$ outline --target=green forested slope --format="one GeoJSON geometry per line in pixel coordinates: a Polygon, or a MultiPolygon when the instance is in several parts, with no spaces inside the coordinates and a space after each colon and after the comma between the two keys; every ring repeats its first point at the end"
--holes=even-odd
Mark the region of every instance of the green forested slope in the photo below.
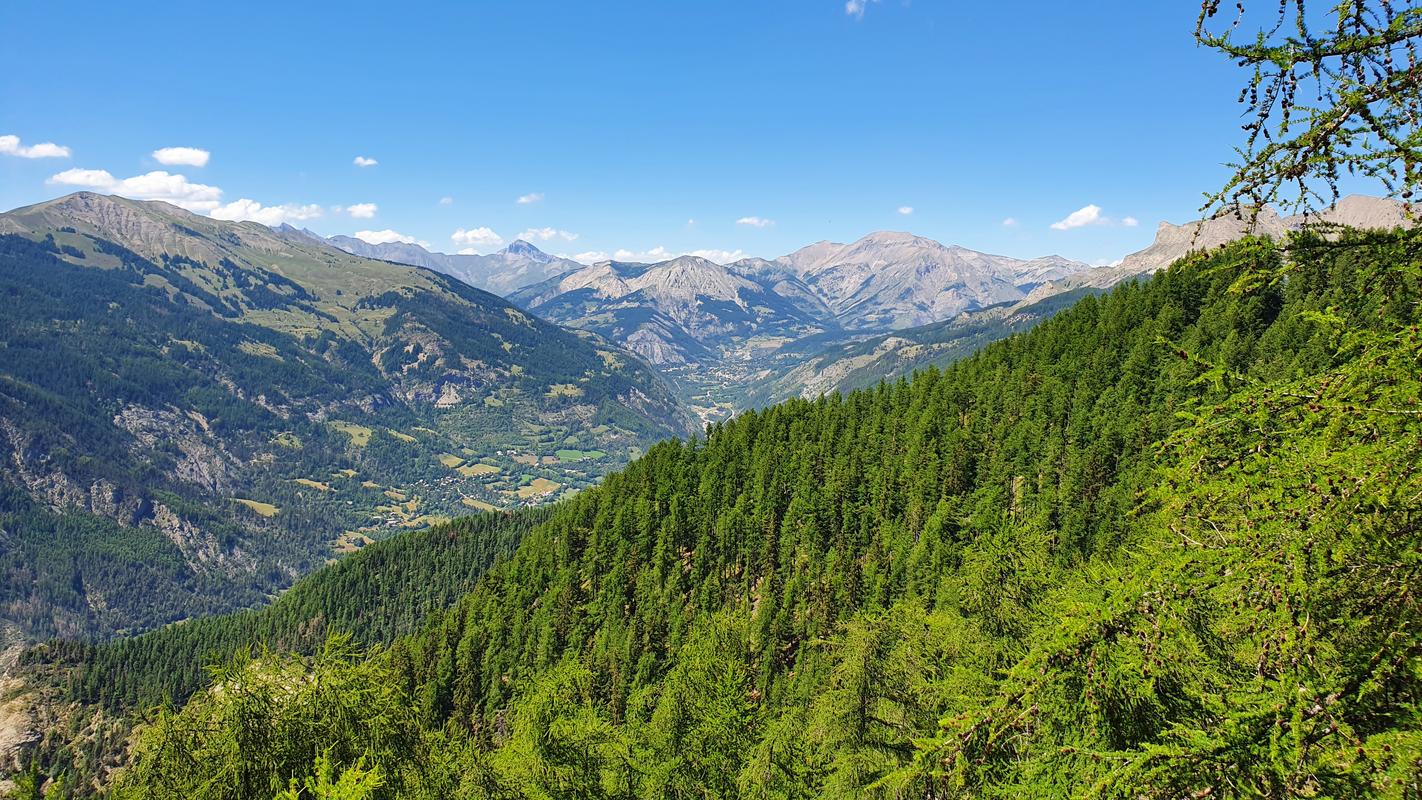
{"type": "Polygon", "coordinates": [[[547,517],[546,509],[531,509],[513,513],[486,514],[465,518],[376,543],[301,580],[269,606],[228,615],[191,620],[161,630],[99,646],[59,640],[31,650],[26,658],[35,665],[77,663],[83,666],[66,677],[71,695],[76,699],[118,710],[154,705],[171,700],[181,702],[205,683],[208,664],[251,652],[258,645],[294,652],[317,651],[330,631],[350,634],[358,645],[386,644],[400,635],[416,631],[430,614],[441,612],[473,587],[486,568],[513,552],[524,533],[547,517]]]}
{"type": "Polygon", "coordinates": [[[261,603],[331,557],[404,529],[421,528],[476,508],[515,507],[583,487],[659,439],[696,429],[667,386],[648,367],[614,345],[531,318],[503,300],[426,270],[356,257],[306,238],[285,236],[258,224],[215,221],[168,205],[79,193],[0,216],[0,533],[0,636],[32,641],[54,636],[97,639],[261,603]]]}
{"type": "MultiPolygon", "coordinates": [[[[1250,240],[1092,299],[950,368],[848,396],[791,402],[716,426],[706,441],[662,444],[599,487],[560,504],[459,602],[417,634],[361,659],[339,642],[311,661],[272,656],[222,672],[220,686],[148,728],[118,791],[125,797],[269,797],[324,765],[379,797],[1416,797],[1422,756],[1422,609],[1418,606],[1422,343],[1417,332],[1422,236],[1401,234],[1295,239],[1288,260],[1268,241],[1250,240]]],[[[157,666],[126,677],[139,695],[163,683],[157,666]]]]}

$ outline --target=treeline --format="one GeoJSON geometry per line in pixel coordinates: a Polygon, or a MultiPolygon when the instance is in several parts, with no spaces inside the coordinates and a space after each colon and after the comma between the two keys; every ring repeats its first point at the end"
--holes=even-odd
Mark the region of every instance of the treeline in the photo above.
{"type": "MultiPolygon", "coordinates": [[[[345,783],[343,797],[1156,797],[1417,796],[1422,765],[1422,573],[1422,339],[1422,233],[1293,237],[1287,250],[1254,238],[1113,290],[942,371],[848,395],[788,403],[714,426],[706,440],[662,444],[603,484],[557,506],[465,595],[421,630],[363,657],[338,640],[312,660],[273,656],[228,665],[214,678],[222,687],[152,721],[116,788],[119,797],[267,798],[300,784],[345,783]]],[[[197,657],[192,648],[167,644],[182,627],[132,646],[173,650],[167,662],[118,659],[116,646],[78,653],[77,686],[122,680],[125,701],[168,691],[163,666],[197,657]]]]}

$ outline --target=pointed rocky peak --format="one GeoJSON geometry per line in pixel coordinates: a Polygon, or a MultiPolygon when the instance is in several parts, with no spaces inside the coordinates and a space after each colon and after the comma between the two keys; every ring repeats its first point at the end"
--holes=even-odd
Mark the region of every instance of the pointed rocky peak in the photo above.
{"type": "Polygon", "coordinates": [[[539,259],[545,259],[549,258],[548,254],[526,240],[518,239],[511,243],[501,251],[501,254],[539,259]]]}
{"type": "Polygon", "coordinates": [[[684,255],[673,259],[655,264],[627,284],[634,290],[644,290],[662,297],[688,299],[699,296],[721,299],[735,299],[741,289],[756,289],[756,284],[718,264],[702,257],[690,255],[684,255]]]}

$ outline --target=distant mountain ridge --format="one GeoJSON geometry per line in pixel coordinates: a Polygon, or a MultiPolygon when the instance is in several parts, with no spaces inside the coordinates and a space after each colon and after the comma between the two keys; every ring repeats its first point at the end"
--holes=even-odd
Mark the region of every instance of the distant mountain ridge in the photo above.
{"type": "Polygon", "coordinates": [[[964,313],[1023,299],[1038,285],[1087,269],[1087,265],[1056,256],[1028,260],[985,254],[902,232],[878,232],[847,245],[822,241],[773,260],[750,258],[723,265],[688,256],[652,264],[602,262],[565,273],[509,294],[511,301],[563,324],[596,331],[624,343],[656,364],[681,364],[696,360],[697,352],[743,352],[747,343],[786,341],[840,331],[871,333],[943,321],[964,313]]]}
{"type": "MultiPolygon", "coordinates": [[[[1226,214],[1187,224],[1160,223],[1152,244],[1112,265],[1087,268],[1062,268],[1056,265],[1057,256],[1038,260],[1046,269],[1018,273],[1039,279],[1018,284],[1020,288],[1031,287],[1024,298],[985,309],[967,311],[949,319],[860,339],[825,343],[810,348],[785,347],[751,376],[743,402],[749,405],[763,405],[796,396],[813,397],[823,393],[862,388],[881,380],[899,378],[927,366],[943,366],[996,339],[1018,332],[1059,312],[1083,296],[1101,293],[1124,281],[1151,275],[1193,252],[1207,252],[1222,248],[1250,234],[1278,239],[1307,225],[1383,229],[1415,225],[1403,203],[1375,197],[1351,196],[1316,214],[1281,217],[1271,209],[1262,209],[1253,221],[1226,214]]],[[[834,246],[821,243],[802,250],[823,261],[834,246]]],[[[787,257],[802,266],[815,263],[805,257],[787,257]]]]}
{"type": "Polygon", "coordinates": [[[418,244],[397,242],[373,244],[358,238],[340,235],[324,238],[312,232],[286,226],[281,230],[317,238],[349,253],[366,257],[429,268],[456,278],[472,286],[503,296],[523,287],[583,266],[578,262],[545,253],[531,243],[523,240],[516,240],[500,251],[488,255],[470,254],[449,254],[431,251],[418,244]]]}
{"type": "Polygon", "coordinates": [[[1088,268],[1086,264],[1055,256],[1026,260],[986,254],[958,246],[947,246],[933,240],[903,232],[877,232],[848,245],[820,242],[775,260],[791,269],[825,301],[842,327],[860,330],[893,330],[950,319],[960,313],[1023,298],[1035,285],[1088,268]]]}
{"type": "Polygon", "coordinates": [[[1282,217],[1272,208],[1262,208],[1252,219],[1225,212],[1210,218],[1182,224],[1159,222],[1154,240],[1148,247],[1126,256],[1117,264],[1085,270],[1047,282],[1037,287],[1020,303],[1019,307],[1042,301],[1055,294],[1084,288],[1105,289],[1130,278],[1153,274],[1192,252],[1206,252],[1226,246],[1248,235],[1258,235],[1277,239],[1306,226],[1340,226],[1364,229],[1387,229],[1413,226],[1416,220],[1409,215],[1405,204],[1390,199],[1359,195],[1343,197],[1333,206],[1314,214],[1282,217]]]}

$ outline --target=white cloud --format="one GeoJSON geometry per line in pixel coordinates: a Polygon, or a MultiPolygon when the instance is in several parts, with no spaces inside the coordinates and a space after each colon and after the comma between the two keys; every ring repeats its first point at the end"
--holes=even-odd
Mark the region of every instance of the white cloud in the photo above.
{"type": "Polygon", "coordinates": [[[1092,262],[1090,266],[1097,267],[1115,267],[1123,263],[1124,258],[1117,258],[1113,260],[1109,259],[1099,259],[1092,262]]]}
{"type": "Polygon", "coordinates": [[[1008,217],[1001,222],[1001,226],[1005,228],[1015,228],[1019,226],[1019,221],[1013,217],[1008,217]]]}
{"type": "Polygon", "coordinates": [[[745,258],[747,254],[743,250],[703,249],[684,251],[675,251],[662,246],[657,246],[646,250],[638,251],[627,249],[619,249],[610,254],[605,251],[588,251],[569,256],[572,260],[587,264],[610,260],[637,262],[657,262],[669,260],[685,254],[709,260],[719,264],[725,264],[745,258]]]}
{"type": "Polygon", "coordinates": [[[458,245],[463,245],[471,251],[475,252],[491,250],[503,244],[504,239],[487,226],[469,229],[458,229],[451,236],[451,240],[458,245]]]}
{"type": "Polygon", "coordinates": [[[105,170],[71,169],[52,176],[48,183],[91,188],[140,200],[160,200],[196,212],[210,212],[219,207],[222,193],[221,188],[191,182],[185,176],[164,171],[155,171],[124,179],[118,179],[105,170]]]}
{"type": "Polygon", "coordinates": [[[722,265],[727,264],[745,258],[747,254],[743,251],[739,249],[731,251],[719,249],[700,249],[691,251],[685,254],[709,260],[722,265]]]}
{"type": "Polygon", "coordinates": [[[688,219],[686,225],[690,227],[691,226],[695,226],[697,223],[696,219],[692,218],[688,219]]]}
{"type": "Polygon", "coordinates": [[[353,159],[353,164],[359,167],[371,167],[377,165],[378,161],[375,159],[359,155],[353,159]]]}
{"type": "Polygon", "coordinates": [[[538,192],[534,192],[518,197],[516,203],[522,205],[529,205],[539,202],[544,199],[545,194],[538,192]]]}
{"type": "Polygon", "coordinates": [[[1119,225],[1125,227],[1135,227],[1139,225],[1139,221],[1134,217],[1128,216],[1117,220],[1102,214],[1102,209],[1098,206],[1091,204],[1073,212],[1065,218],[1051,225],[1051,229],[1063,231],[1089,226],[1104,225],[1119,225]]]}
{"type": "Polygon", "coordinates": [[[51,177],[48,182],[53,184],[70,185],[97,188],[108,188],[117,184],[118,180],[105,170],[75,169],[66,170],[51,177]]]}
{"type": "Polygon", "coordinates": [[[897,213],[906,216],[914,214],[914,208],[910,206],[902,206],[897,209],[897,213]]]}
{"type": "Polygon", "coordinates": [[[454,204],[454,198],[450,196],[445,196],[440,198],[439,205],[444,206],[448,206],[454,204]]]}
{"type": "Polygon", "coordinates": [[[743,217],[737,220],[737,224],[759,228],[764,228],[772,226],[776,223],[772,220],[749,215],[748,217],[743,217]]]}
{"type": "Polygon", "coordinates": [[[381,231],[365,230],[356,232],[352,236],[369,244],[385,244],[394,243],[417,244],[423,247],[428,247],[428,243],[390,229],[380,230],[381,231]]]}
{"type": "Polygon", "coordinates": [[[1108,224],[1110,220],[1101,214],[1102,209],[1093,203],[1073,212],[1063,219],[1050,225],[1051,229],[1063,231],[1094,225],[1108,224]]]}
{"type": "Polygon", "coordinates": [[[50,142],[46,142],[28,146],[22,146],[20,138],[14,135],[2,135],[0,139],[0,154],[30,159],[49,158],[68,158],[72,153],[69,148],[50,142]]]}
{"type": "Polygon", "coordinates": [[[203,167],[210,161],[210,151],[189,147],[166,147],[154,151],[151,156],[160,163],[166,165],[177,165],[199,167],[203,167]]]}
{"type": "Polygon", "coordinates": [[[845,10],[847,14],[858,19],[862,18],[869,3],[879,2],[879,0],[848,0],[845,4],[845,10]]]}
{"type": "Polygon", "coordinates": [[[378,211],[378,205],[374,203],[359,203],[347,207],[345,210],[350,217],[358,219],[369,219],[374,217],[378,211]]]}
{"type": "Polygon", "coordinates": [[[614,259],[621,261],[636,261],[649,262],[664,261],[676,256],[661,245],[648,250],[637,252],[626,249],[619,249],[614,254],[614,259]]]}
{"type": "Polygon", "coordinates": [[[526,229],[515,238],[527,241],[548,241],[559,239],[569,242],[579,239],[579,234],[548,227],[526,229]]]}
{"type": "Polygon", "coordinates": [[[243,198],[210,210],[210,216],[216,219],[232,221],[253,221],[272,227],[291,222],[298,222],[320,217],[323,211],[319,205],[286,204],[275,206],[266,206],[254,200],[243,198]]]}

